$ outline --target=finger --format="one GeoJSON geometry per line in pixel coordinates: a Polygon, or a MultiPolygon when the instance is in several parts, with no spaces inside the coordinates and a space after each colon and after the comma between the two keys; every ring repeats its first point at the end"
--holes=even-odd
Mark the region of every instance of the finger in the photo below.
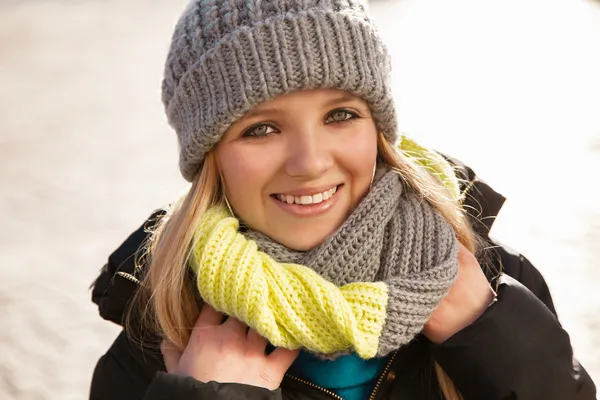
{"type": "Polygon", "coordinates": [[[202,328],[218,326],[222,324],[224,317],[224,315],[216,310],[211,306],[207,303],[204,303],[198,318],[196,322],[195,328],[202,328]]]}
{"type": "Polygon", "coordinates": [[[271,366],[274,370],[282,374],[286,372],[298,356],[300,351],[299,349],[293,350],[277,347],[271,354],[267,356],[271,366]]]}
{"type": "Polygon", "coordinates": [[[164,362],[167,372],[171,373],[174,372],[179,364],[179,361],[181,357],[181,353],[167,340],[163,340],[161,343],[161,352],[163,356],[164,362]]]}
{"type": "Polygon", "coordinates": [[[255,351],[264,355],[266,347],[268,343],[267,339],[263,337],[254,329],[250,328],[247,335],[248,347],[253,351],[255,351]]]}

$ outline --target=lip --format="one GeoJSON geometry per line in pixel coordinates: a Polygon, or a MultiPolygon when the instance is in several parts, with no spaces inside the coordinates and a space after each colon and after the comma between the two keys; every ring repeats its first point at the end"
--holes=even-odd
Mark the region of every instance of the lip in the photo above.
{"type": "MultiPolygon", "coordinates": [[[[271,201],[275,202],[277,206],[281,208],[284,211],[299,217],[312,217],[327,213],[330,210],[335,206],[339,199],[340,192],[344,190],[344,185],[342,184],[337,186],[337,191],[333,196],[326,201],[317,204],[305,205],[293,204],[285,203],[272,196],[270,196],[271,201]]],[[[325,191],[334,187],[332,186],[322,190],[325,191]]],[[[316,193],[314,192],[304,192],[307,193],[316,193]]],[[[291,195],[293,193],[285,193],[291,195]]],[[[318,194],[319,187],[317,191],[318,194]]]]}
{"type": "Polygon", "coordinates": [[[308,187],[275,193],[271,194],[273,195],[280,194],[296,196],[300,197],[302,196],[313,195],[327,191],[335,187],[338,187],[338,190],[343,184],[333,184],[328,186],[318,186],[308,187]]]}

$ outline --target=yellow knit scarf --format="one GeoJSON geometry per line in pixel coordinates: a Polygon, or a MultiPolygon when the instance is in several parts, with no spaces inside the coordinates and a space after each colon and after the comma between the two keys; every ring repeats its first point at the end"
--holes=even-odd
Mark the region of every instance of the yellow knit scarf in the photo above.
{"type": "Polygon", "coordinates": [[[382,282],[369,282],[353,283],[338,287],[324,279],[311,269],[297,264],[279,263],[258,250],[255,242],[247,239],[238,231],[239,223],[223,206],[208,211],[197,230],[192,260],[192,266],[198,277],[197,281],[199,290],[204,300],[220,311],[236,317],[254,329],[274,345],[291,349],[302,347],[318,353],[329,354],[354,349],[362,358],[372,358],[377,352],[379,336],[385,321],[387,301],[387,286],[382,282]]]}

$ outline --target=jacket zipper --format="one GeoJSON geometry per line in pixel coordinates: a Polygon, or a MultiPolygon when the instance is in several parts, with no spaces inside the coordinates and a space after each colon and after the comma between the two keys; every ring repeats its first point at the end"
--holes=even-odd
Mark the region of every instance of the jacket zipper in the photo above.
{"type": "Polygon", "coordinates": [[[140,284],[140,281],[134,276],[128,273],[120,271],[118,271],[117,274],[118,275],[138,285],[140,284]]]}
{"type": "MultiPolygon", "coordinates": [[[[319,390],[325,393],[333,398],[337,400],[344,400],[341,396],[337,395],[333,392],[319,386],[310,382],[294,376],[289,374],[284,374],[289,378],[319,390]]],[[[374,400],[376,394],[384,379],[387,375],[390,368],[398,352],[394,352],[390,358],[384,370],[380,376],[369,399],[370,400],[374,400]]]]}
{"type": "Polygon", "coordinates": [[[397,354],[397,351],[395,351],[390,358],[383,372],[380,376],[376,384],[370,397],[369,396],[369,400],[374,400],[377,393],[383,381],[383,380],[387,375],[390,368],[397,354]]]}
{"type": "Polygon", "coordinates": [[[334,399],[339,400],[344,400],[343,398],[333,392],[319,386],[310,382],[291,375],[287,374],[284,375],[294,380],[302,383],[319,390],[325,393],[329,396],[330,396],[334,399]]]}
{"type": "Polygon", "coordinates": [[[460,196],[463,201],[464,199],[468,193],[478,181],[478,177],[473,178],[475,179],[470,180],[464,189],[460,192],[460,196]]]}

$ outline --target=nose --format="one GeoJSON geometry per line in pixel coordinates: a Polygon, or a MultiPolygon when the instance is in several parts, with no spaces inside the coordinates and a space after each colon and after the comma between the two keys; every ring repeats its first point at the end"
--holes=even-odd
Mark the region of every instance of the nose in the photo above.
{"type": "Polygon", "coordinates": [[[304,179],[312,179],[320,177],[333,166],[334,160],[332,149],[329,148],[327,141],[323,137],[323,131],[321,135],[315,130],[305,129],[303,132],[290,135],[291,139],[288,143],[287,156],[285,166],[286,172],[289,176],[304,179]]]}

